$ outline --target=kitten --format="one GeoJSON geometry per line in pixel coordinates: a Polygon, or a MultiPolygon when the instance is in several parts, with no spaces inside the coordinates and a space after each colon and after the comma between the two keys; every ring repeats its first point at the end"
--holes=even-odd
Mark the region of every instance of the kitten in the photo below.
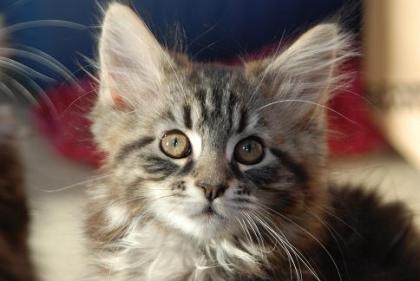
{"type": "Polygon", "coordinates": [[[92,186],[86,226],[93,263],[91,277],[95,280],[201,281],[244,280],[420,280],[420,243],[408,212],[401,204],[382,204],[375,195],[358,189],[329,187],[326,178],[325,106],[329,93],[342,80],[335,70],[348,56],[348,39],[332,24],[319,25],[308,31],[287,49],[275,56],[236,67],[194,63],[183,55],[165,50],[133,11],[123,5],[113,3],[106,13],[100,43],[100,87],[98,100],[91,116],[93,122],[92,131],[99,146],[107,155],[102,171],[105,178],[92,186]]]}

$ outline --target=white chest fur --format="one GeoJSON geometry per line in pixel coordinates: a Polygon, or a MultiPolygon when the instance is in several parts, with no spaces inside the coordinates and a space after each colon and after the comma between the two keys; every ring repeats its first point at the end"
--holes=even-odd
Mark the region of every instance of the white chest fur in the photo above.
{"type": "Polygon", "coordinates": [[[145,225],[135,225],[127,232],[127,236],[116,244],[110,246],[120,249],[120,250],[97,257],[99,263],[105,267],[110,274],[107,276],[113,276],[112,280],[137,281],[186,281],[191,280],[198,281],[205,280],[214,281],[223,280],[216,272],[216,265],[211,263],[204,253],[196,247],[194,242],[183,237],[177,234],[165,231],[152,223],[148,223],[145,225]]]}

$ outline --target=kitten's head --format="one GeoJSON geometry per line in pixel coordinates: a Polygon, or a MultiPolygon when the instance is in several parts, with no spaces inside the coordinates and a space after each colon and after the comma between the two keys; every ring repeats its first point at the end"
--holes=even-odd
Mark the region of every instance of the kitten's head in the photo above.
{"type": "Polygon", "coordinates": [[[160,45],[145,25],[131,9],[114,3],[107,11],[100,41],[100,93],[93,115],[93,132],[99,145],[107,154],[107,167],[113,175],[111,190],[107,190],[113,201],[112,207],[119,206],[119,214],[147,215],[171,229],[180,231],[201,240],[234,234],[243,234],[244,229],[275,216],[290,228],[289,218],[296,220],[309,220],[309,213],[317,213],[323,196],[322,185],[323,170],[326,153],[324,111],[328,93],[337,80],[335,65],[345,57],[342,52],[346,45],[344,38],[333,24],[320,25],[307,32],[288,48],[275,56],[235,67],[193,63],[186,56],[169,52],[160,45]]]}

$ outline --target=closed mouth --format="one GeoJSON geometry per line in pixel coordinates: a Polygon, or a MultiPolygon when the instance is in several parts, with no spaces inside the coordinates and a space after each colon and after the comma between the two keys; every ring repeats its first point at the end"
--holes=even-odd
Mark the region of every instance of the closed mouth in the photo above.
{"type": "Polygon", "coordinates": [[[199,213],[193,216],[198,217],[203,217],[212,218],[217,217],[221,219],[225,218],[220,214],[210,205],[205,208],[199,213]]]}
{"type": "Polygon", "coordinates": [[[204,209],[202,213],[205,215],[211,215],[216,214],[216,212],[210,204],[208,207],[204,209]]]}

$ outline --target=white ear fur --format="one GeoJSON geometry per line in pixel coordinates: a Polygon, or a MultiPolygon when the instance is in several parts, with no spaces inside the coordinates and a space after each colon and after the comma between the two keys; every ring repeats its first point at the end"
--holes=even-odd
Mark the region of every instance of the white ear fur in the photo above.
{"type": "Polygon", "coordinates": [[[157,92],[160,84],[163,78],[163,65],[167,57],[165,52],[143,21],[128,7],[117,3],[112,3],[106,12],[99,46],[100,60],[100,69],[101,91],[99,100],[103,102],[110,103],[117,106],[124,104],[134,104],[137,100],[145,98],[143,95],[150,95],[157,92]]]}
{"type": "Polygon", "coordinates": [[[271,84],[272,94],[277,99],[281,98],[305,100],[309,102],[320,103],[324,103],[328,98],[328,94],[336,84],[342,77],[338,75],[335,68],[350,56],[348,35],[340,32],[338,26],[334,24],[321,24],[311,29],[305,33],[293,44],[283,52],[273,59],[266,63],[261,75],[268,78],[271,84]]]}

